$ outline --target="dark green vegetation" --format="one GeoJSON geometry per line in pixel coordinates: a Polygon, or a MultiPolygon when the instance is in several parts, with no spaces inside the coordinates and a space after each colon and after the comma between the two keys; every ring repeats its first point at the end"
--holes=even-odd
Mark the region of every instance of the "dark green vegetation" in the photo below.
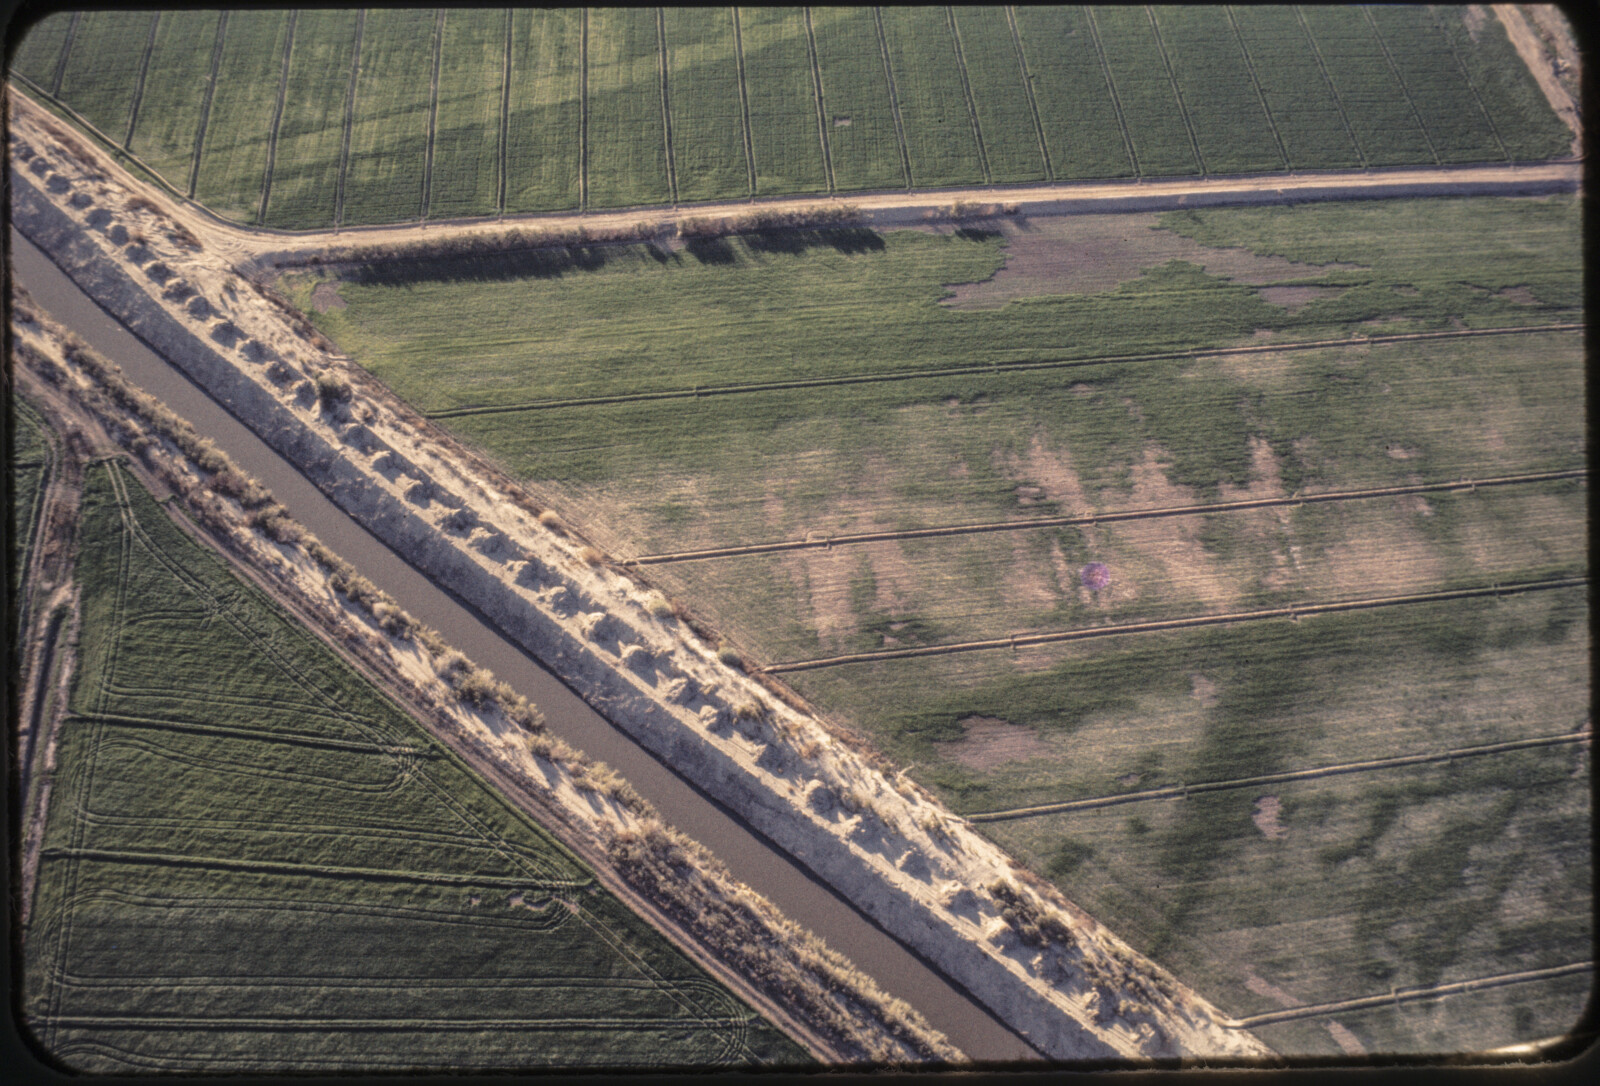
{"type": "Polygon", "coordinates": [[[189,540],[119,468],[101,466],[89,470],[80,524],[83,633],[26,947],[25,1015],[46,1048],[70,1066],[99,1072],[646,1065],[803,1062],[804,1053],[719,986],[601,888],[578,860],[482,784],[444,747],[214,556],[189,540]]]}
{"type": "MultiPolygon", "coordinates": [[[[941,525],[1011,521],[1559,471],[1584,465],[1582,335],[1569,330],[1375,344],[1359,337],[1581,321],[1578,202],[1564,198],[1369,202],[1032,221],[995,233],[781,232],[667,247],[593,247],[458,264],[367,266],[338,282],[346,305],[312,319],[388,385],[540,487],[593,538],[620,557],[941,525]],[[1105,359],[1189,347],[1276,347],[1343,338],[1345,346],[1131,362],[1105,359]],[[768,386],[726,395],[638,398],[740,385],[768,386]]],[[[1589,700],[1586,590],[1582,587],[1027,648],[854,664],[785,675],[812,702],[865,734],[966,814],[1572,733],[1589,700]]],[[[1587,944],[1586,765],[1567,745],[983,824],[997,841],[1236,1016],[1277,1009],[1270,985],[1308,1004],[1578,960],[1587,944]],[[1279,802],[1268,830],[1251,819],[1264,796],[1279,802]]],[[[1586,482],[1571,480],[748,555],[646,566],[644,572],[763,662],[1587,574],[1586,482]],[[1112,569],[1105,590],[1083,588],[1079,572],[1092,560],[1112,569]]],[[[1287,1052],[1456,1050],[1559,1033],[1575,1021],[1582,993],[1556,981],[1345,1017],[1268,1027],[1263,1037],[1287,1052]]],[[[319,277],[289,284],[304,305],[319,277]]]]}
{"type": "Polygon", "coordinates": [[[100,12],[52,15],[29,31],[11,62],[28,89],[68,106],[176,189],[235,219],[291,229],[515,212],[737,199],[758,195],[1043,181],[1542,159],[1567,154],[1571,135],[1551,111],[1497,19],[1456,7],[987,8],[664,9],[227,12],[100,12]]]}

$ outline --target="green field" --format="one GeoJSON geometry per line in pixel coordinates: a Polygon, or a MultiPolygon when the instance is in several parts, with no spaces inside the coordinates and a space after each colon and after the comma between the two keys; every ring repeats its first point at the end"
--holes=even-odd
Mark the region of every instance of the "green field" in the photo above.
{"type": "Polygon", "coordinates": [[[805,1055],[599,887],[582,863],[478,780],[455,756],[217,558],[190,540],[119,466],[90,468],[79,525],[83,632],[29,928],[24,933],[24,1015],[44,1047],[68,1066],[99,1073],[577,1066],[615,1067],[805,1062],[805,1055]]]}
{"type": "MultiPolygon", "coordinates": [[[[1388,201],[1035,220],[995,232],[781,231],[683,246],[555,250],[456,265],[366,266],[337,283],[347,307],[310,315],[323,330],[397,392],[547,494],[586,534],[620,557],[991,521],[1019,528],[652,564],[641,569],[763,664],[1254,610],[1586,576],[1587,486],[1575,478],[1296,505],[1290,496],[1568,471],[1585,464],[1583,337],[1537,325],[1582,319],[1578,200],[1555,198],[1388,201]],[[1274,507],[1045,527],[1032,520],[1276,498],[1274,507]],[[1360,337],[1525,326],[1517,334],[1383,343],[1360,337]],[[1130,361],[1138,353],[1229,346],[1251,353],[1130,361]],[[1108,564],[1113,582],[1093,592],[1079,581],[1088,562],[1108,564]],[[1058,265],[1073,250],[1093,253],[1092,267],[1058,265]],[[449,318],[469,303],[478,316],[468,329],[449,318]]],[[[1571,733],[1589,697],[1586,588],[1577,587],[1072,642],[823,667],[781,676],[844,726],[861,731],[960,812],[976,813],[1571,733]]],[[[1550,774],[1571,743],[1426,769],[1414,790],[1390,769],[1146,805],[1160,818],[1119,807],[983,824],[986,833],[1236,1016],[1274,1010],[1273,986],[1308,1004],[1552,964],[1584,929],[1588,871],[1568,845],[1585,816],[1586,778],[1550,774]],[[1489,888],[1437,872],[1416,878],[1415,920],[1449,936],[1433,950],[1381,900],[1390,872],[1460,848],[1459,809],[1499,866],[1489,888]],[[1302,897],[1338,869],[1342,889],[1287,928],[1261,918],[1271,900],[1302,897]],[[1256,829],[1251,806],[1265,794],[1280,798],[1287,839],[1256,829]],[[1529,787],[1512,803],[1488,783],[1497,766],[1527,766],[1529,787]],[[1315,859],[1368,839],[1385,842],[1371,868],[1315,859]],[[1527,922],[1496,914],[1529,878],[1541,888],[1527,922]],[[1337,806],[1389,819],[1370,831],[1326,813],[1337,806]],[[1268,887],[1242,895],[1228,856],[1268,887]],[[1218,860],[1179,870],[1184,855],[1218,860]]],[[[1337,1020],[1273,1025],[1262,1036],[1291,1052],[1448,1050],[1559,1033],[1575,1019],[1572,985],[1552,983],[1463,998],[1471,1012],[1370,1011],[1337,1020]]],[[[303,306],[323,273],[285,283],[303,306]]]]}
{"type": "Polygon", "coordinates": [[[342,194],[348,223],[738,199],[758,195],[1087,179],[1538,160],[1568,154],[1571,140],[1494,17],[1463,7],[995,7],[671,9],[372,11],[228,12],[219,42],[215,13],[55,13],[27,32],[11,63],[28,88],[76,110],[112,144],[127,149],[170,184],[229,218],[296,230],[334,226],[342,194]],[[436,133],[431,172],[426,147],[430,123],[436,133]]]}

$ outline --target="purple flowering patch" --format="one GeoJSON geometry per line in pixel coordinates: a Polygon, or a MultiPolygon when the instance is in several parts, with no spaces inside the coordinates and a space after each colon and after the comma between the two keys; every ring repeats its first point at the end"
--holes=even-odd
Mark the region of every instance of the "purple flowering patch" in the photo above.
{"type": "Polygon", "coordinates": [[[1091,562],[1083,567],[1080,575],[1081,583],[1087,588],[1094,591],[1098,591],[1107,587],[1111,580],[1109,568],[1106,564],[1098,562],[1091,562]]]}

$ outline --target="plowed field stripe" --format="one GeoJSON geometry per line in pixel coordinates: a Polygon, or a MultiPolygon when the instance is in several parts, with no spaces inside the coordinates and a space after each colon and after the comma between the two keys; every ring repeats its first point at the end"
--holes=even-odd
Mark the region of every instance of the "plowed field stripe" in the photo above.
{"type": "Polygon", "coordinates": [[[1322,1004],[1309,1005],[1224,1021],[1222,1025],[1234,1029],[1249,1029],[1278,1022],[1409,1002],[1513,984],[1544,980],[1593,971],[1595,962],[1588,960],[1549,968],[1501,974],[1421,988],[1396,989],[1386,994],[1322,1004]]]}
{"type": "Polygon", "coordinates": [[[67,719],[94,720],[123,727],[171,731],[315,748],[397,756],[403,755],[423,759],[436,759],[443,756],[435,749],[373,743],[276,732],[262,729],[249,729],[166,720],[113,713],[83,714],[73,713],[67,719]]]}
{"type": "Polygon", "coordinates": [[[1184,506],[1110,511],[1104,513],[855,534],[819,539],[794,540],[706,550],[648,555],[628,560],[626,564],[647,565],[807,549],[821,549],[872,542],[1048,528],[1271,508],[1437,492],[1447,492],[1587,477],[1587,468],[1510,476],[1411,485],[1184,506]]]}
{"type": "Polygon", "coordinates": [[[971,822],[1007,821],[1051,814],[1103,808],[1127,803],[1176,798],[1193,794],[1312,779],[1412,765],[1433,763],[1541,747],[1583,742],[1591,738],[1588,730],[1554,736],[1547,736],[1444,751],[1333,765],[1246,778],[1175,786],[1009,810],[964,815],[971,822]]]}
{"type": "Polygon", "coordinates": [[[1125,634],[1145,633],[1280,618],[1295,619],[1322,614],[1469,598],[1506,595],[1587,585],[1588,578],[1583,576],[1406,595],[1296,605],[1252,611],[1092,627],[998,639],[872,652],[776,664],[760,669],[769,674],[815,669],[845,664],[1006,648],[1015,648],[1125,634]]]}
{"type": "Polygon", "coordinates": [[[426,412],[425,417],[436,419],[476,415],[746,393],[1006,372],[1187,359],[1232,357],[1257,354],[1433,340],[1550,332],[1580,331],[1586,328],[1585,322],[1554,322],[1548,324],[1381,335],[1335,340],[1304,341],[1278,344],[1181,350],[1135,355],[991,362],[986,364],[737,385],[700,387],[498,405],[477,405],[426,412]]]}

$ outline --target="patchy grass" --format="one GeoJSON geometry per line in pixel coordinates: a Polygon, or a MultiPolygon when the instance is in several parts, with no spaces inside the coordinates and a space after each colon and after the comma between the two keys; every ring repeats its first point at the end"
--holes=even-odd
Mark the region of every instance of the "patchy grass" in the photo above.
{"type": "Polygon", "coordinates": [[[168,520],[147,494],[123,477],[129,500],[121,507],[105,466],[91,469],[80,522],[83,635],[30,928],[25,933],[24,1013],[47,1049],[71,1066],[93,1071],[503,1067],[648,1066],[803,1061],[805,1055],[604,891],[580,861],[476,778],[451,752],[168,520]],[[238,1028],[236,1018],[283,1019],[272,1031],[238,1028]],[[192,1022],[156,1031],[143,1023],[152,1016],[192,1022]]]}

